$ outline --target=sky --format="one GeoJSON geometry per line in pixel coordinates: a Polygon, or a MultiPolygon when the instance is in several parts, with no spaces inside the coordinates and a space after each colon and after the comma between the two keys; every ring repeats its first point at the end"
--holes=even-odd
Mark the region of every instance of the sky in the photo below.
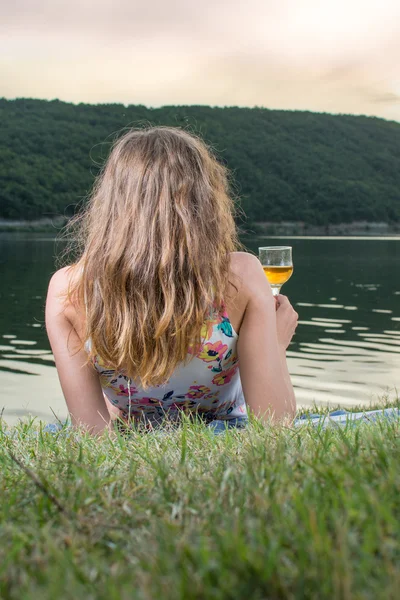
{"type": "Polygon", "coordinates": [[[28,97],[65,100],[71,102],[141,104],[148,106],[203,104],[215,106],[260,106],[269,108],[372,115],[400,121],[400,0],[63,0],[14,0],[0,3],[0,95],[7,98],[28,97]]]}

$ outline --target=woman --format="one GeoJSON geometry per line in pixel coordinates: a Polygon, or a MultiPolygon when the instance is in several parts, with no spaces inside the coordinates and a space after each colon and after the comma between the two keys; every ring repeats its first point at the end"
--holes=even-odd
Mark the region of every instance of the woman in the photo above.
{"type": "Polygon", "coordinates": [[[285,296],[279,296],[277,306],[259,261],[253,255],[235,251],[240,248],[233,217],[233,203],[228,193],[227,173],[200,139],[178,128],[153,127],[130,131],[117,141],[97,181],[86,209],[78,218],[78,238],[83,244],[78,262],[55,272],[50,281],[46,306],[46,325],[61,384],[73,425],[85,426],[94,435],[112,428],[110,423],[117,416],[127,423],[143,422],[147,428],[162,425],[165,418],[177,420],[182,412],[198,415],[208,422],[238,422],[246,418],[248,408],[263,420],[293,420],[295,413],[295,398],[284,354],[296,329],[298,316],[285,296]]]}

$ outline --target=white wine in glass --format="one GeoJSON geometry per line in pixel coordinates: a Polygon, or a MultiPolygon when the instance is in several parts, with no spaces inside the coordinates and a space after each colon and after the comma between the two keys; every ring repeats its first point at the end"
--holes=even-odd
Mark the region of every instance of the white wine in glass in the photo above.
{"type": "Polygon", "coordinates": [[[263,247],[259,248],[259,259],[262,265],[265,274],[271,286],[273,295],[275,296],[279,294],[281,287],[291,276],[293,272],[292,247],[286,246],[272,246],[270,247],[263,247]]]}

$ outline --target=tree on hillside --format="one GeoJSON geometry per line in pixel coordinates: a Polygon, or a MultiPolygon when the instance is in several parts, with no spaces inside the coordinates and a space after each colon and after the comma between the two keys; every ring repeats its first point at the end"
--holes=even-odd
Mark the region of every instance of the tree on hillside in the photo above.
{"type": "Polygon", "coordinates": [[[211,147],[232,174],[232,192],[238,199],[249,221],[299,221],[323,225],[356,220],[398,222],[400,217],[400,124],[376,118],[291,111],[280,111],[257,108],[219,108],[203,106],[169,106],[153,109],[142,106],[68,104],[57,100],[51,102],[31,99],[0,100],[0,114],[3,130],[0,146],[0,217],[8,219],[31,219],[60,214],[70,216],[88,195],[95,177],[108,154],[113,140],[129,126],[166,125],[184,128],[201,136],[211,147]]]}

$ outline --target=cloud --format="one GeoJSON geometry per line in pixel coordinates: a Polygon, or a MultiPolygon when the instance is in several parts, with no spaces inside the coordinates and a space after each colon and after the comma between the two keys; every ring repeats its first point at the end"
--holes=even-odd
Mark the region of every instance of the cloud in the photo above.
{"type": "Polygon", "coordinates": [[[71,101],[141,103],[156,106],[167,104],[255,105],[269,107],[374,114],[400,120],[399,94],[400,90],[400,3],[396,0],[302,0],[230,0],[191,2],[184,0],[16,0],[0,4],[0,76],[3,96],[28,96],[65,99],[71,101]]]}
{"type": "Polygon", "coordinates": [[[65,0],[15,0],[11,3],[4,2],[0,6],[0,27],[5,33],[12,28],[15,33],[33,31],[51,35],[55,33],[64,37],[68,36],[77,37],[83,35],[93,40],[111,41],[116,43],[134,38],[172,37],[178,34],[191,37],[198,32],[203,34],[215,30],[214,24],[221,25],[221,18],[224,11],[230,11],[230,0],[220,0],[216,6],[208,0],[203,3],[186,2],[188,0],[148,0],[144,1],[132,0],[65,0]],[[211,12],[216,18],[210,20],[211,12]]]}
{"type": "Polygon", "coordinates": [[[389,93],[385,93],[377,94],[372,98],[371,97],[371,102],[378,104],[382,103],[391,105],[400,103],[400,95],[388,92],[389,93]]]}

